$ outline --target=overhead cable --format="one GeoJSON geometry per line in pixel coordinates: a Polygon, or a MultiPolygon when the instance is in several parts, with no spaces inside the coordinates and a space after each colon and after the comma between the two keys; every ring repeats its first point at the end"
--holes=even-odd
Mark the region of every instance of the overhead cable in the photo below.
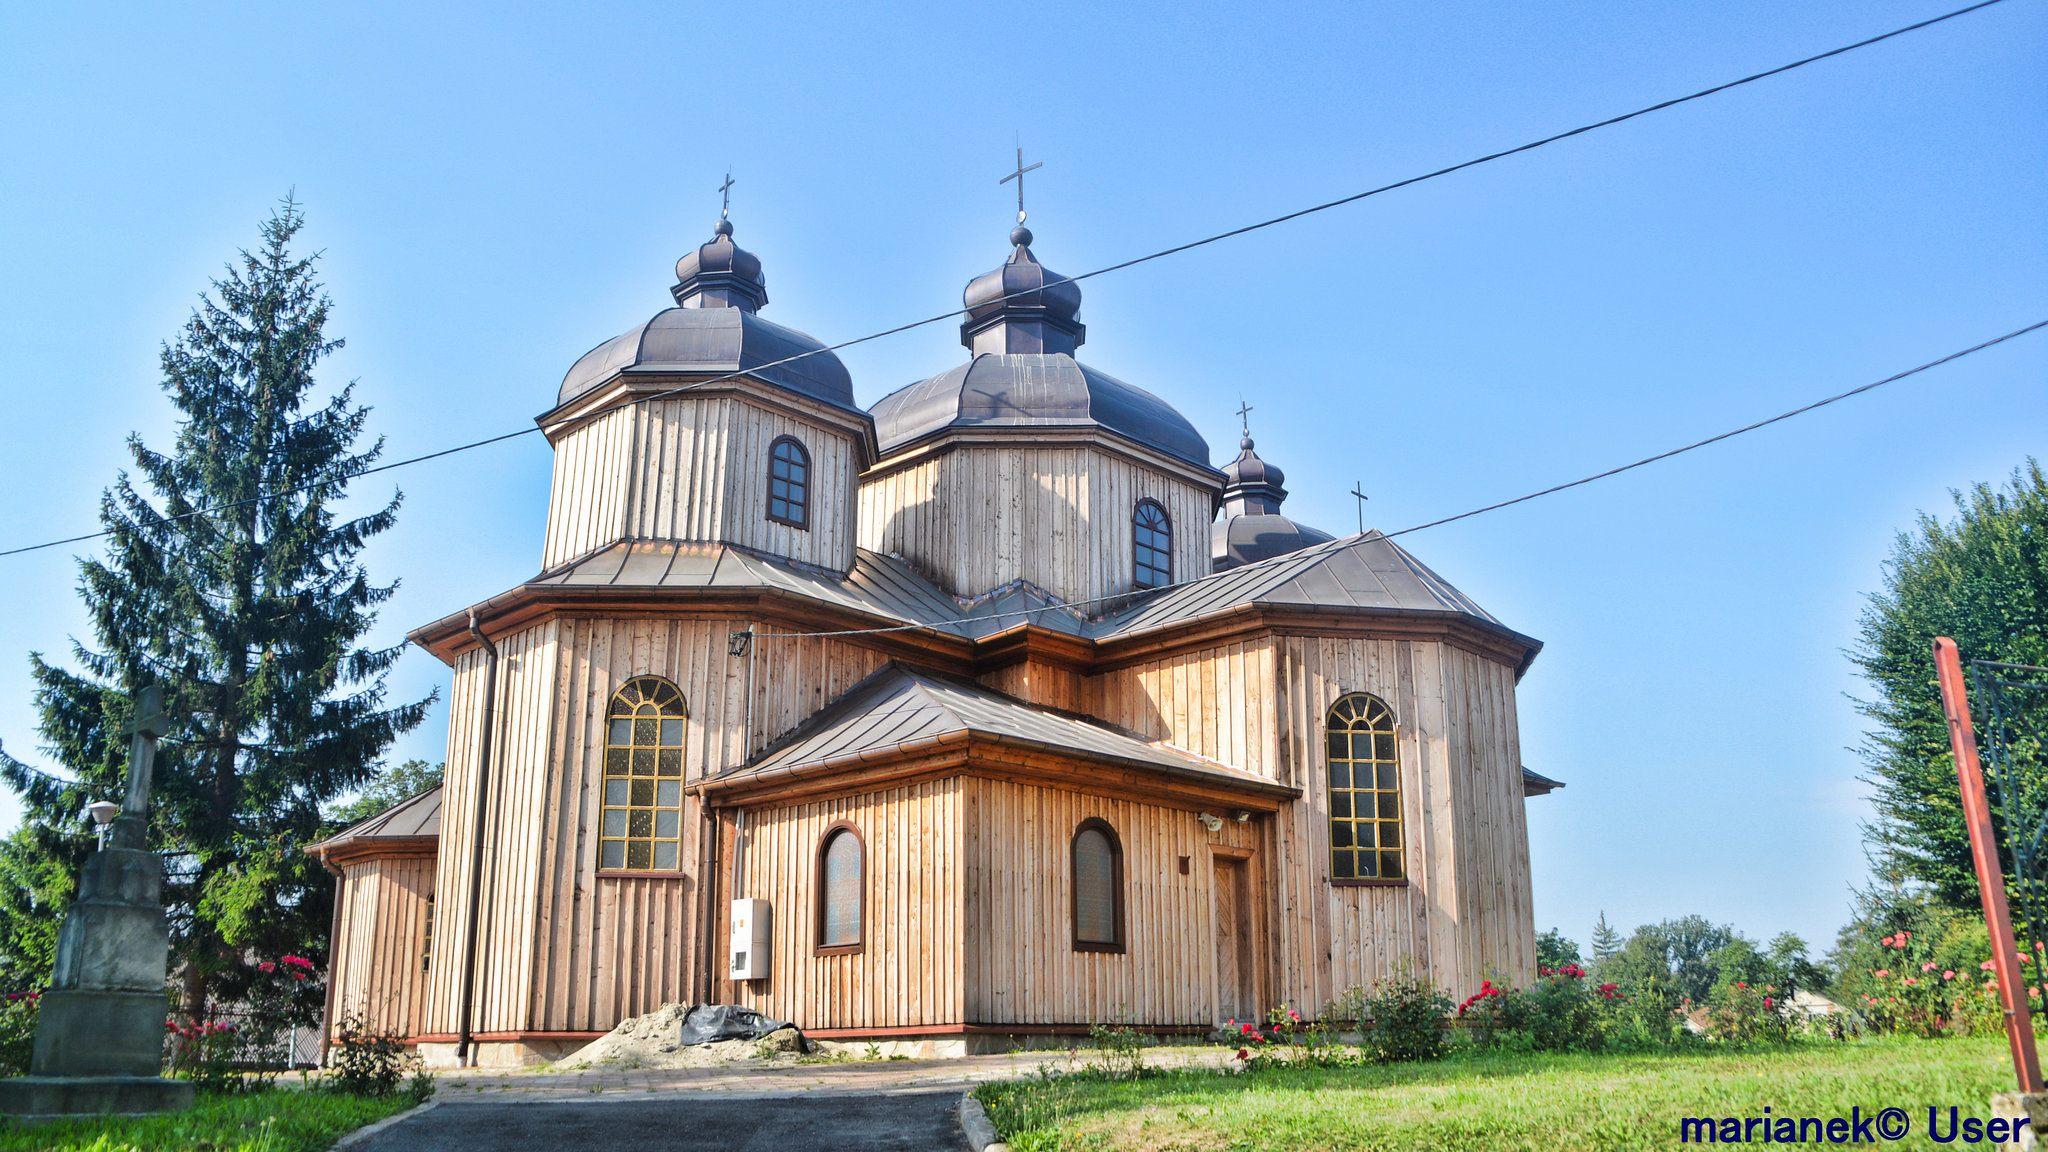
{"type": "MultiPolygon", "coordinates": [[[[2004,2],[2000,0],[1983,1],[1786,64],[1462,162],[1120,262],[1067,278],[1076,281],[1094,278],[1312,215],[1529,151],[1791,71],[1932,26],[2004,2]]],[[[233,502],[222,503],[159,519],[164,523],[221,512],[254,503],[345,483],[361,477],[421,463],[544,431],[536,425],[384,464],[368,467],[233,502]]],[[[698,381],[574,417],[580,422],[637,404],[663,399],[825,353],[834,351],[959,317],[968,310],[960,308],[706,380],[698,381]]],[[[103,530],[0,551],[0,558],[110,536],[116,529],[103,530]]],[[[1042,291],[1032,287],[984,303],[994,303],[1042,291]]]]}

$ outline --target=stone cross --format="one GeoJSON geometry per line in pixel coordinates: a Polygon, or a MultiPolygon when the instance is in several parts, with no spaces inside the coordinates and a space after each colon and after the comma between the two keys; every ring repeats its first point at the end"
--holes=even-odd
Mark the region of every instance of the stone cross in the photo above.
{"type": "Polygon", "coordinates": [[[120,817],[116,822],[112,839],[115,847],[141,849],[145,845],[150,793],[158,741],[168,730],[168,718],[163,709],[163,692],[161,686],[152,684],[136,696],[134,716],[123,732],[131,737],[127,790],[120,817]]]}

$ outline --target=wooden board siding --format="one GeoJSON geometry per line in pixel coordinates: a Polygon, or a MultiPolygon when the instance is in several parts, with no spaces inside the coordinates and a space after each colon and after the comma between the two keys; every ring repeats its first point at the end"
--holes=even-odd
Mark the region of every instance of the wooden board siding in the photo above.
{"type": "Polygon", "coordinates": [[[1392,974],[1407,961],[1462,997],[1490,976],[1525,982],[1534,972],[1534,934],[1512,669],[1460,648],[1432,641],[1327,639],[1281,636],[1134,665],[1089,678],[1089,710],[1108,721],[1306,789],[1303,799],[1282,812],[1275,827],[1278,866],[1264,880],[1283,945],[1272,963],[1284,999],[1308,1012],[1350,987],[1392,974]],[[1328,812],[1323,733],[1327,708],[1351,690],[1373,692],[1392,705],[1399,725],[1410,884],[1406,886],[1332,886],[1328,878],[1328,812]]]}
{"type": "Polygon", "coordinates": [[[643,402],[598,418],[563,435],[558,442],[543,565],[549,568],[621,539],[683,540],[730,543],[842,572],[852,568],[855,537],[855,443],[847,433],[724,395],[643,402]],[[769,452],[773,440],[786,434],[798,438],[812,456],[809,526],[796,528],[766,519],[769,452]]]}
{"type": "Polygon", "coordinates": [[[344,906],[333,951],[332,977],[338,984],[332,1028],[345,1016],[357,1017],[376,1030],[412,1036],[425,1032],[425,1008],[431,967],[422,969],[429,905],[434,892],[435,858],[429,854],[358,860],[343,866],[344,906]]]}
{"type": "Polygon", "coordinates": [[[958,447],[909,466],[885,466],[871,471],[860,488],[860,543],[871,551],[899,554],[954,594],[969,598],[1021,579],[1071,602],[1131,591],[1133,577],[1132,516],[1139,498],[1159,500],[1172,519],[1174,579],[1183,580],[1209,572],[1209,529],[1214,514],[1213,489],[1096,447],[1039,447],[999,444],[958,447]]]}
{"type": "MultiPolygon", "coordinates": [[[[632,676],[655,673],[678,684],[689,710],[683,768],[689,780],[728,768],[875,670],[886,658],[872,650],[833,640],[762,640],[755,668],[754,730],[745,734],[747,661],[727,655],[728,636],[747,620],[566,616],[500,639],[499,712],[491,787],[474,1029],[478,1032],[599,1032],[670,1001],[688,1001],[695,986],[701,817],[695,799],[685,799],[679,872],[600,875],[597,866],[605,711],[618,688],[632,676]]],[[[453,690],[439,879],[448,965],[436,966],[433,1032],[454,1032],[458,1022],[460,944],[467,899],[482,660],[474,651],[459,660],[453,690]]]]}
{"type": "Polygon", "coordinates": [[[726,985],[736,1002],[808,1029],[898,1027],[962,1022],[963,898],[960,886],[962,781],[957,776],[822,802],[747,812],[739,896],[770,901],[772,932],[771,975],[767,980],[726,985]],[[818,849],[826,830],[841,820],[855,825],[864,844],[866,897],[859,953],[814,957],[818,849]]]}
{"type": "Polygon", "coordinates": [[[1038,1025],[1084,1024],[1128,1017],[1135,1025],[1212,1025],[1215,988],[1211,882],[1215,846],[1257,851],[1267,819],[1239,826],[1226,812],[1222,831],[1212,835],[1187,811],[969,776],[963,798],[965,881],[966,1010],[968,1023],[1038,1025]],[[1125,952],[1121,954],[1072,950],[1070,843],[1082,820],[1103,819],[1116,831],[1124,849],[1125,952]],[[1191,862],[1187,876],[1178,871],[1183,855],[1191,862]]]}

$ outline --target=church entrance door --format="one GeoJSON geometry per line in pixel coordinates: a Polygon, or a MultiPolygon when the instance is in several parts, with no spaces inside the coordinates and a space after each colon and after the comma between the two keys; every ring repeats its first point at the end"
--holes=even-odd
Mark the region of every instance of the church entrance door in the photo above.
{"type": "Polygon", "coordinates": [[[1251,862],[1246,858],[1218,855],[1214,859],[1214,913],[1217,985],[1217,1021],[1259,1022],[1264,1019],[1258,996],[1256,934],[1250,878],[1251,862]]]}

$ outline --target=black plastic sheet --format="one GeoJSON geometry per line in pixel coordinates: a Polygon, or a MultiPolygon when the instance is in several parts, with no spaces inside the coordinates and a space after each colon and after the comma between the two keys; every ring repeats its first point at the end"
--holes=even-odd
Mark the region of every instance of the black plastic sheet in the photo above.
{"type": "Polygon", "coordinates": [[[681,1024],[680,1043],[685,1046],[728,1040],[759,1040],[778,1030],[792,1026],[786,1022],[773,1019],[751,1009],[732,1005],[695,1005],[689,1009],[681,1024]]]}

